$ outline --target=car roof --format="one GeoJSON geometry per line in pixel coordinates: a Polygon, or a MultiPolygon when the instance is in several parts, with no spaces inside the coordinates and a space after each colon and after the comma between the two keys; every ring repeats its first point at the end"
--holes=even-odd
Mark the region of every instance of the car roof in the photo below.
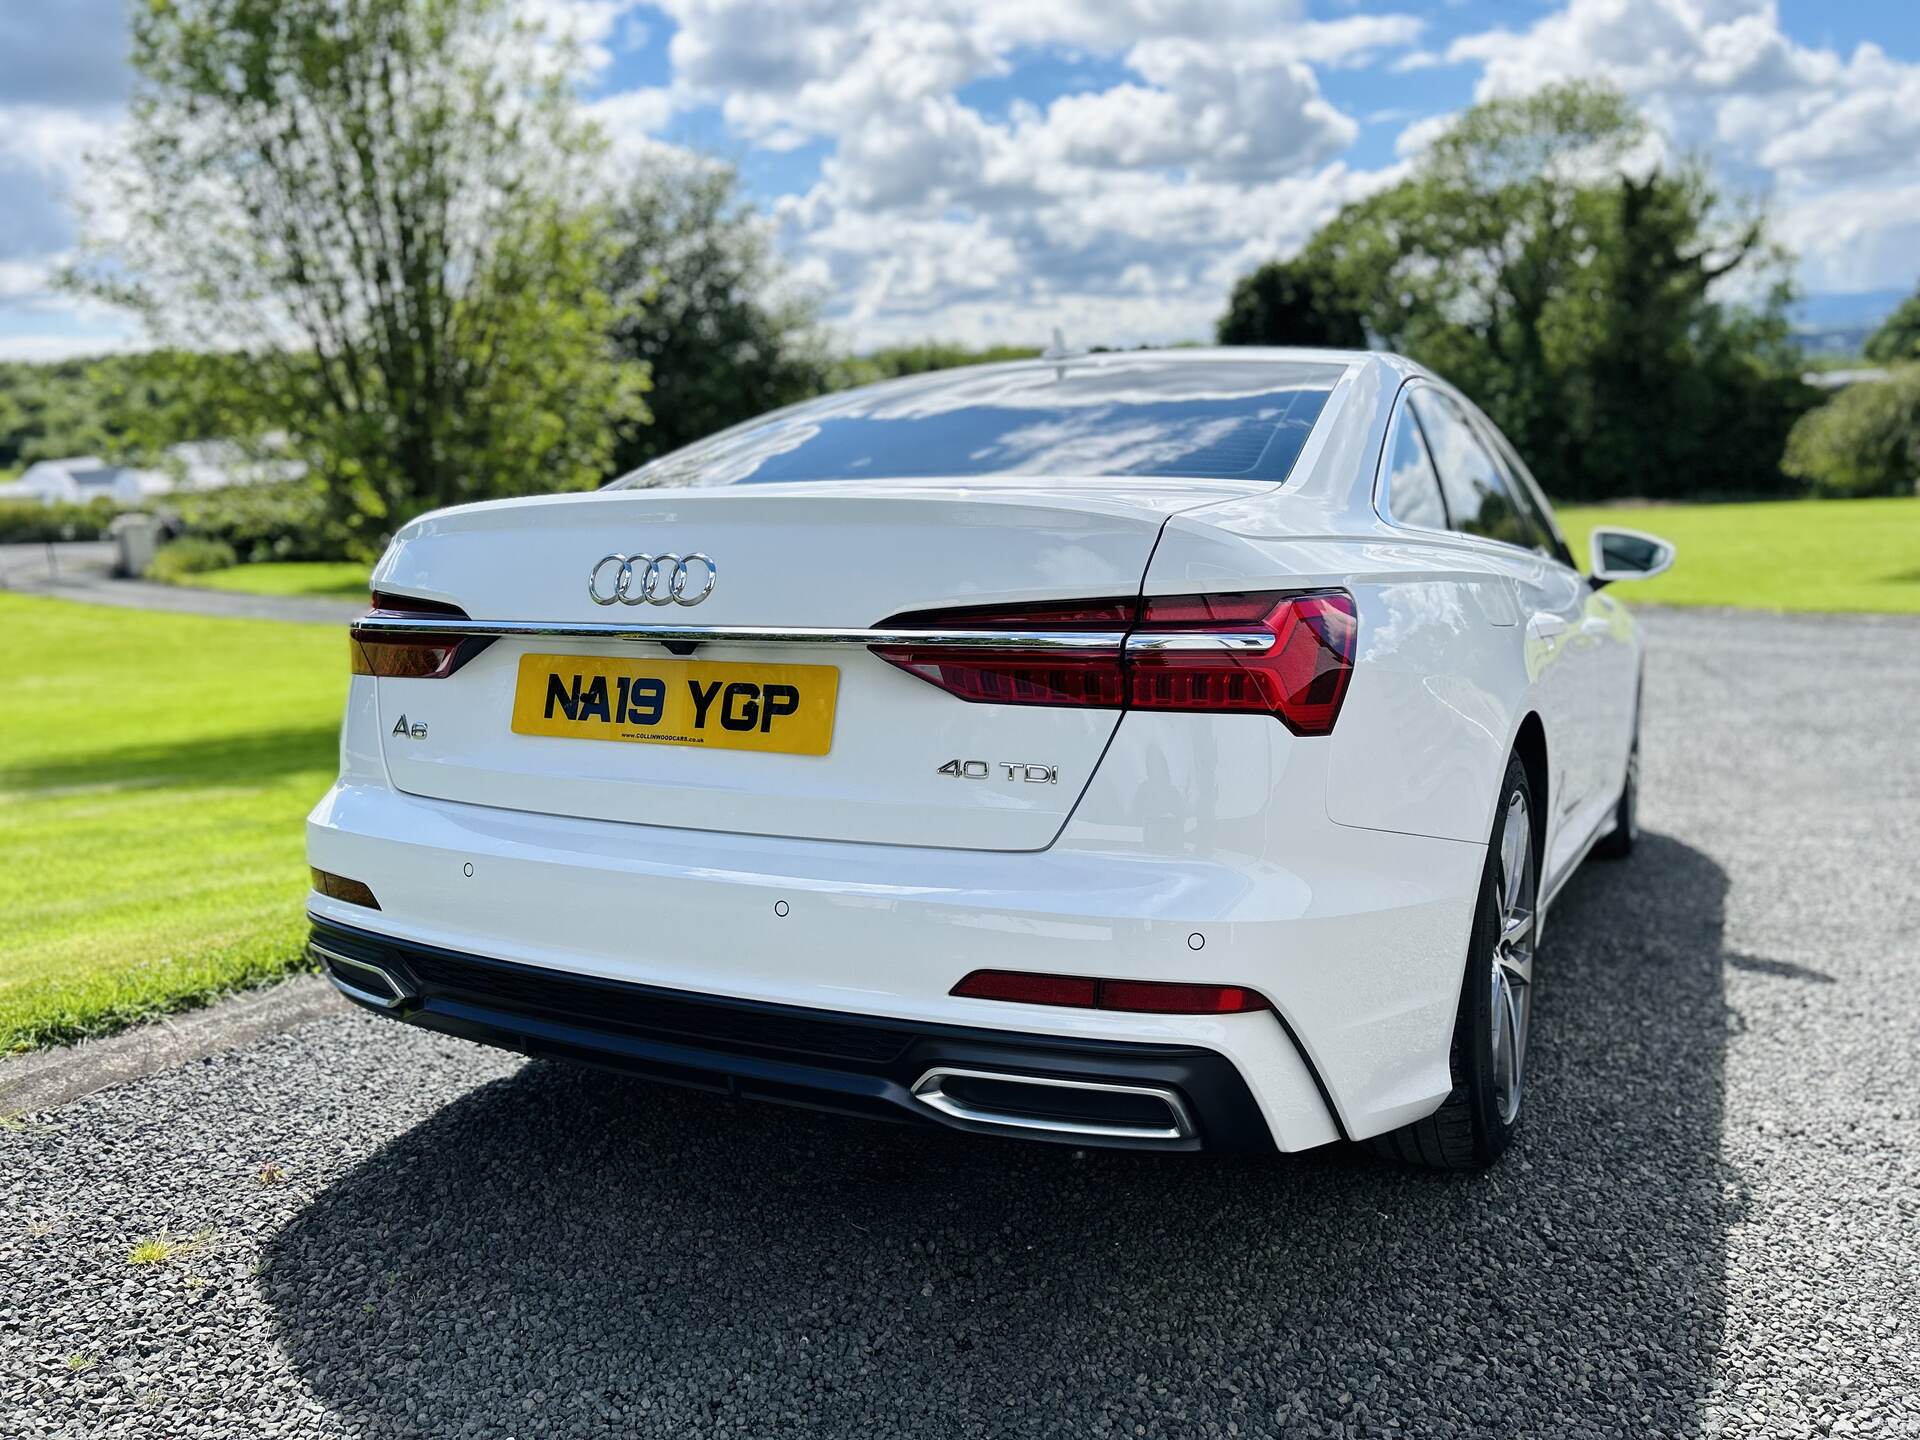
{"type": "Polygon", "coordinates": [[[1102,362],[1147,360],[1175,362],[1332,364],[1351,367],[1376,364],[1404,375],[1429,373],[1413,361],[1391,352],[1325,347],[1237,346],[1192,346],[1077,351],[916,373],[927,378],[985,369],[1026,369],[1097,364],[1102,362]]]}

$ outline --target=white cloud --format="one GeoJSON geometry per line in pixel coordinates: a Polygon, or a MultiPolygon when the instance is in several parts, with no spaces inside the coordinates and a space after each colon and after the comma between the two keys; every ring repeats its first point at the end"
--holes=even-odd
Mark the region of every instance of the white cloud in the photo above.
{"type": "Polygon", "coordinates": [[[1123,84],[1100,93],[1062,97],[1049,106],[1044,124],[1024,138],[1059,161],[1101,169],[1186,168],[1195,173],[1264,176],[1310,167],[1345,150],[1359,133],[1357,124],[1321,98],[1312,67],[1290,55],[1285,44],[1218,45],[1187,39],[1160,39],[1135,45],[1125,61],[1147,84],[1123,84]]]}
{"type": "MultiPolygon", "coordinates": [[[[58,329],[62,317],[74,311],[77,303],[55,291],[58,268],[70,259],[76,233],[73,208],[88,191],[86,157],[113,144],[119,125],[117,107],[61,107],[48,103],[0,105],[0,354],[17,358],[67,354],[101,348],[97,340],[33,333],[43,329],[58,329]],[[76,348],[62,350],[71,340],[76,348]]],[[[127,329],[124,323],[108,327],[116,337],[127,329]]]]}
{"type": "Polygon", "coordinates": [[[1920,65],[1891,59],[1877,45],[1861,45],[1851,57],[1797,43],[1782,31],[1774,0],[1571,0],[1567,7],[1523,32],[1497,30],[1455,40],[1447,59],[1481,62],[1480,96],[1521,94],[1565,78],[1598,78],[1653,106],[1680,130],[1680,141],[1713,139],[1734,156],[1780,172],[1787,184],[1812,184],[1869,171],[1910,167],[1920,152],[1920,65]]]}
{"type": "Polygon", "coordinates": [[[38,104],[0,105],[0,159],[13,159],[44,179],[69,184],[84,174],[89,154],[112,142],[120,123],[117,111],[97,112],[38,104]]]}
{"type": "MultiPolygon", "coordinates": [[[[1350,163],[1361,126],[1321,89],[1329,68],[1368,67],[1382,77],[1429,67],[1462,67],[1483,95],[1520,94],[1556,79],[1593,76],[1623,87],[1678,140],[1771,190],[1782,239],[1802,250],[1808,286],[1845,288],[1911,284],[1920,246],[1920,67],[1865,45],[1844,56],[1787,35],[1772,0],[1560,0],[1526,25],[1436,43],[1412,14],[1308,15],[1309,0],[654,0],[511,0],[572,46],[583,79],[603,90],[619,56],[672,30],[665,83],[601,94],[589,104],[621,167],[690,157],[665,139],[691,110],[721,118],[720,150],[821,147],[818,181],[771,207],[796,283],[817,292],[851,344],[922,338],[1039,342],[1056,323],[1082,344],[1190,338],[1207,334],[1237,273],[1297,246],[1342,204],[1396,180],[1452,118],[1409,111],[1390,79],[1374,89],[1367,124],[1398,127],[1398,164],[1367,172],[1350,163]],[[1081,62],[1100,82],[988,109],[972,104],[969,83],[1020,76],[1035,56],[1081,62]]],[[[61,334],[19,335],[51,311],[46,276],[74,239],[69,207],[79,154],[112,138],[126,93],[124,0],[61,0],[56,24],[36,5],[27,21],[0,2],[0,350],[67,343],[61,334]]]]}
{"type": "Polygon", "coordinates": [[[1648,109],[1682,147],[1706,147],[1716,161],[1748,168],[1770,191],[1783,238],[1807,255],[1802,282],[1821,289],[1844,275],[1850,288],[1902,287],[1915,279],[1920,203],[1912,181],[1920,151],[1920,65],[1890,57],[1876,45],[1862,44],[1849,56],[1797,42],[1782,29],[1776,0],[1573,0],[1524,31],[1496,30],[1455,40],[1445,59],[1481,63],[1480,96],[1523,94],[1560,79],[1597,78],[1619,87],[1648,109]],[[1816,217],[1831,210],[1835,227],[1824,229],[1816,217]]]}
{"type": "Polygon", "coordinates": [[[1405,126],[1395,140],[1395,152],[1403,159],[1413,159],[1425,151],[1458,120],[1458,113],[1446,113],[1416,120],[1405,126]]]}
{"type": "Polygon", "coordinates": [[[1330,193],[1355,183],[1333,160],[1352,144],[1360,127],[1321,94],[1315,66],[1362,63],[1418,39],[1422,22],[1402,14],[1309,21],[1302,0],[888,0],[853,7],[840,0],[666,0],[678,27],[670,50],[682,102],[717,104],[733,131],[755,142],[813,134],[833,143],[815,187],[780,210],[790,254],[807,266],[856,342],[909,333],[1043,335],[1055,320],[1103,324],[1086,338],[1126,342],[1148,315],[1160,338],[1206,334],[1231,280],[1218,267],[1261,243],[1296,244],[1329,209],[1287,197],[1277,225],[1272,186],[1283,180],[1330,193]],[[1010,71],[1035,47],[1118,62],[1128,78],[1100,89],[1015,105],[992,120],[956,95],[968,81],[1010,71]]]}
{"type": "Polygon", "coordinates": [[[54,362],[77,358],[84,358],[145,348],[133,334],[124,332],[42,333],[17,335],[0,332],[0,360],[38,362],[54,362]]]}
{"type": "Polygon", "coordinates": [[[666,128],[673,116],[675,104],[672,92],[665,87],[646,87],[607,95],[585,106],[587,114],[605,134],[616,166],[623,172],[637,166],[685,154],[682,150],[659,139],[658,133],[666,128]]]}
{"type": "Polygon", "coordinates": [[[645,42],[648,29],[629,14],[642,0],[515,0],[520,15],[540,29],[547,42],[573,47],[579,68],[589,76],[600,74],[613,63],[615,49],[627,50],[645,42]]]}
{"type": "Polygon", "coordinates": [[[1808,290],[1854,291],[1911,286],[1920,276],[1920,178],[1896,185],[1865,185],[1828,190],[1781,204],[1776,217],[1779,237],[1801,257],[1801,280],[1808,290]]]}
{"type": "Polygon", "coordinates": [[[41,295],[49,288],[50,270],[48,265],[37,261],[0,260],[0,303],[29,299],[41,295]]]}

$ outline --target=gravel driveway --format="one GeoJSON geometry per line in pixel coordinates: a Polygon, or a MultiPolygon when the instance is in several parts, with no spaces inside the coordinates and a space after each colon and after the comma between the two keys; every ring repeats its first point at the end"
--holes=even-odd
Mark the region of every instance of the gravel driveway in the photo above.
{"type": "Polygon", "coordinates": [[[931,1134],[724,1101],[516,1059],[346,1013],[0,1130],[0,1433],[11,1435],[1352,1435],[1920,1434],[1920,757],[1920,627],[1890,621],[1652,614],[1645,841],[1630,863],[1588,866],[1558,907],[1542,954],[1529,1125],[1499,1170],[1482,1178],[1433,1179],[1340,1148],[1263,1163],[1108,1155],[931,1134]],[[151,1265],[127,1257],[148,1236],[180,1247],[151,1265]]]}

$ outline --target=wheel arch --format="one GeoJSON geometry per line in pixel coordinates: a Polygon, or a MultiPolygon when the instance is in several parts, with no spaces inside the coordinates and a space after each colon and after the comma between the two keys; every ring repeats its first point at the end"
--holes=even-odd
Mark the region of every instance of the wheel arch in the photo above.
{"type": "Polygon", "coordinates": [[[1542,823],[1533,826],[1532,842],[1537,873],[1544,874],[1546,828],[1545,819],[1552,815],[1547,740],[1544,723],[1536,710],[1528,710],[1521,720],[1514,737],[1512,751],[1522,762],[1533,797],[1536,813],[1542,817],[1542,823]]]}

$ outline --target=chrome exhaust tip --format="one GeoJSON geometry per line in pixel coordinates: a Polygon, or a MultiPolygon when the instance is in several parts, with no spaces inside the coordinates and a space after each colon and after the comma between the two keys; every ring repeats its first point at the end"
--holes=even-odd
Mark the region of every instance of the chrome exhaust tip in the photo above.
{"type": "Polygon", "coordinates": [[[374,963],[347,955],[314,941],[309,941],[309,953],[322,962],[326,976],[335,987],[350,998],[382,1009],[394,1009],[415,998],[410,988],[385,969],[374,963]]]}
{"type": "Polygon", "coordinates": [[[1180,1094],[1160,1086],[1037,1076],[939,1065],[925,1072],[910,1089],[914,1100],[951,1119],[1010,1130],[1102,1139],[1175,1142],[1193,1139],[1198,1131],[1180,1094]]]}

